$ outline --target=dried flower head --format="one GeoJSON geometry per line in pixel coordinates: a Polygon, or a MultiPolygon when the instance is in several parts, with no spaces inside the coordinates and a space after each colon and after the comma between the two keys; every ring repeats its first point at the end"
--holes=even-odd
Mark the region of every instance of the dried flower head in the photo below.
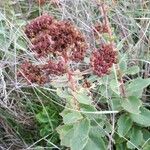
{"type": "Polygon", "coordinates": [[[45,14],[41,16],[36,18],[27,25],[25,29],[25,33],[27,36],[27,37],[31,39],[36,37],[40,33],[47,30],[50,25],[51,25],[53,21],[53,17],[48,15],[49,14],[45,14]]]}
{"type": "Polygon", "coordinates": [[[58,21],[56,20],[52,17],[47,14],[45,14],[35,19],[28,24],[25,29],[25,33],[30,40],[31,40],[32,46],[31,48],[33,52],[35,52],[40,57],[47,58],[45,59],[50,58],[46,63],[38,66],[33,64],[28,61],[25,62],[21,64],[20,69],[22,73],[22,76],[26,76],[25,77],[28,81],[32,83],[43,84],[49,81],[48,78],[49,80],[50,75],[55,75],[59,76],[62,75],[67,72],[68,68],[68,61],[72,60],[73,61],[78,62],[84,59],[85,51],[86,53],[87,45],[84,37],[82,34],[71,22],[67,21],[58,21]],[[52,59],[55,58],[55,60],[52,59]],[[49,56],[51,57],[46,57],[49,56]]]}
{"type": "Polygon", "coordinates": [[[32,46],[32,50],[36,52],[37,53],[39,57],[44,56],[46,56],[51,53],[53,54],[62,55],[62,53],[68,53],[70,58],[73,60],[78,62],[79,61],[83,60],[87,47],[87,45],[84,37],[78,29],[72,24],[68,21],[58,21],[54,19],[50,16],[46,14],[46,15],[41,16],[32,21],[29,25],[26,26],[26,28],[25,32],[29,39],[31,39],[32,46]]]}
{"type": "Polygon", "coordinates": [[[93,53],[91,57],[91,64],[94,74],[95,74],[101,77],[102,76],[109,73],[109,71],[113,64],[117,63],[117,55],[116,51],[113,50],[113,48],[112,44],[103,44],[101,47],[94,52],[93,53]]]}
{"type": "Polygon", "coordinates": [[[47,81],[47,79],[42,70],[39,66],[35,65],[34,65],[28,61],[24,61],[21,65],[20,67],[19,76],[23,76],[28,82],[29,84],[32,83],[36,83],[40,85],[46,83],[47,81]]]}
{"type": "Polygon", "coordinates": [[[97,35],[104,33],[108,33],[108,26],[107,26],[103,23],[97,23],[96,25],[95,23],[94,30],[94,36],[96,37],[100,37],[97,35]]]}
{"type": "Polygon", "coordinates": [[[45,75],[61,75],[65,73],[66,73],[66,69],[64,63],[61,61],[60,61],[57,63],[51,60],[50,59],[47,63],[42,66],[43,71],[47,74],[45,75]]]}

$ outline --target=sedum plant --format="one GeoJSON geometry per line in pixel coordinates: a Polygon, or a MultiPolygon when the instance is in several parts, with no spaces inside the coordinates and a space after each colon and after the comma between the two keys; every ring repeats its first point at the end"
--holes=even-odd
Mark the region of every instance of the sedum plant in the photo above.
{"type": "Polygon", "coordinates": [[[150,133],[148,129],[150,122],[149,118],[150,114],[149,110],[142,101],[143,91],[150,83],[150,78],[135,77],[139,70],[139,67],[135,65],[128,68],[126,63],[120,59],[122,54],[117,50],[115,36],[112,30],[108,17],[108,10],[106,5],[102,3],[99,8],[102,18],[101,23],[95,25],[91,34],[94,34],[96,46],[94,50],[90,46],[91,43],[87,42],[86,37],[71,21],[65,20],[58,20],[47,14],[45,14],[32,20],[25,28],[25,33],[31,42],[31,52],[35,57],[36,63],[28,59],[22,61],[18,70],[18,76],[28,82],[28,84],[32,84],[40,86],[50,86],[54,89],[56,93],[64,102],[65,107],[60,114],[64,122],[56,129],[59,134],[62,146],[68,147],[72,150],[98,150],[113,149],[114,147],[118,150],[131,149],[140,149],[149,150],[149,137],[150,133]],[[126,80],[126,76],[135,76],[132,80],[126,80]]]}

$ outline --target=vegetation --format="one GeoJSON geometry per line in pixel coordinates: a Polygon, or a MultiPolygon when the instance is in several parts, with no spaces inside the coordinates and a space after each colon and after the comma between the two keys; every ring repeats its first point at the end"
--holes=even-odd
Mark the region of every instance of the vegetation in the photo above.
{"type": "Polygon", "coordinates": [[[133,1],[131,0],[105,0],[107,1],[98,0],[8,0],[0,2],[0,149],[4,150],[8,149],[13,150],[46,150],[65,150],[69,149],[74,150],[128,150],[132,149],[141,150],[150,150],[150,144],[150,60],[150,2],[142,0],[133,1]]]}

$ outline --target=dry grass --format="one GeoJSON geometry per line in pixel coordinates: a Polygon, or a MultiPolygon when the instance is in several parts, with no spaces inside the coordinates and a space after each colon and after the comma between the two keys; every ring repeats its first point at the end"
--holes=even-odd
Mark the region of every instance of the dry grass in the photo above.
{"type": "MultiPolygon", "coordinates": [[[[86,34],[87,42],[90,46],[88,53],[90,54],[95,47],[94,37],[91,33],[95,22],[100,22],[101,18],[96,5],[96,0],[60,0],[60,6],[53,6],[48,0],[46,5],[40,6],[30,0],[16,0],[14,1],[8,0],[5,2],[0,2],[0,75],[0,149],[4,150],[7,149],[34,149],[42,141],[47,142],[48,140],[49,134],[41,138],[37,137],[28,143],[20,133],[19,128],[30,128],[22,132],[31,131],[32,127],[37,130],[35,123],[35,118],[38,108],[38,106],[35,111],[35,104],[42,108],[46,111],[47,102],[52,102],[59,106],[64,107],[64,101],[56,99],[54,94],[55,90],[47,86],[40,88],[33,84],[29,86],[21,79],[17,77],[18,64],[26,58],[37,64],[42,62],[43,60],[37,60],[30,50],[30,42],[25,35],[23,30],[24,26],[29,20],[29,18],[33,18],[44,12],[46,12],[60,19],[69,19],[77,25],[80,30],[86,34]],[[50,98],[48,93],[52,93],[50,98]],[[46,102],[42,100],[46,98],[46,102]],[[34,95],[31,95],[32,91],[34,95]]],[[[110,0],[105,0],[109,7],[109,17],[112,27],[114,30],[114,36],[117,47],[120,53],[120,62],[125,61],[128,65],[137,64],[141,66],[139,76],[145,76],[150,77],[150,6],[150,2],[145,0],[139,0],[135,1],[127,0],[118,1],[110,0]]],[[[106,132],[110,141],[107,149],[111,149],[114,140],[112,135],[116,133],[115,124],[115,114],[111,113],[112,131],[110,135],[106,132]]],[[[149,103],[150,91],[145,91],[143,95],[144,104],[150,107],[149,103]]],[[[53,146],[46,148],[51,150],[54,146],[57,150],[62,148],[52,143],[49,143],[53,146]]],[[[49,118],[49,122],[51,125],[51,118],[49,118]]],[[[44,149],[44,147],[39,147],[39,149],[44,149]]],[[[81,64],[79,65],[83,66],[86,64],[81,64]]],[[[107,91],[105,91],[107,96],[107,91]]]]}

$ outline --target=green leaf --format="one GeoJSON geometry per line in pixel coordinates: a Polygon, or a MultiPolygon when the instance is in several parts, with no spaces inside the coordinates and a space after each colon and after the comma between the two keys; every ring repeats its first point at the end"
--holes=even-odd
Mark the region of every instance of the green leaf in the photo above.
{"type": "Polygon", "coordinates": [[[148,129],[144,129],[142,130],[143,136],[143,137],[145,141],[150,140],[150,131],[146,130],[148,129]]]}
{"type": "Polygon", "coordinates": [[[88,136],[90,128],[90,121],[88,119],[84,119],[82,120],[75,125],[74,126],[74,134],[71,138],[71,150],[83,150],[83,149],[87,143],[88,141],[88,136]]]}
{"type": "Polygon", "coordinates": [[[116,145],[114,146],[116,146],[116,150],[130,150],[126,147],[126,143],[124,142],[125,143],[120,143],[116,145]]]}
{"type": "Polygon", "coordinates": [[[80,112],[73,111],[67,110],[65,109],[61,114],[61,115],[63,118],[63,123],[68,124],[74,123],[83,118],[83,117],[80,112]]]}
{"type": "Polygon", "coordinates": [[[132,126],[133,123],[130,117],[124,114],[119,117],[121,118],[119,118],[117,123],[118,127],[118,132],[120,137],[125,136],[132,126]]]}
{"type": "Polygon", "coordinates": [[[43,125],[42,126],[42,127],[40,131],[40,136],[44,137],[44,136],[48,135],[46,134],[52,132],[51,128],[49,124],[45,124],[43,125]]]}
{"type": "Polygon", "coordinates": [[[150,79],[142,79],[141,77],[133,80],[132,80],[130,84],[127,84],[126,89],[127,94],[128,96],[132,96],[141,97],[143,92],[143,89],[147,87],[150,83],[150,79]]]}
{"type": "Polygon", "coordinates": [[[131,149],[134,149],[142,144],[143,139],[143,135],[141,130],[139,128],[133,127],[135,128],[132,128],[130,136],[130,143],[128,140],[127,145],[127,147],[131,149]]]}
{"type": "Polygon", "coordinates": [[[120,70],[123,72],[125,72],[127,68],[127,62],[124,58],[119,64],[120,70]]]}
{"type": "Polygon", "coordinates": [[[79,92],[72,92],[73,95],[79,103],[86,104],[88,105],[91,104],[92,100],[91,102],[91,97],[87,94],[89,94],[85,89],[81,89],[79,92]]]}
{"type": "Polygon", "coordinates": [[[104,126],[104,122],[102,123],[98,123],[98,125],[96,126],[92,126],[90,129],[90,133],[91,131],[96,134],[98,133],[100,137],[104,137],[107,136],[106,132],[108,131],[105,132],[104,126]]]}
{"type": "Polygon", "coordinates": [[[44,147],[42,146],[35,146],[35,148],[33,149],[38,150],[44,150],[44,147]]]}
{"type": "Polygon", "coordinates": [[[23,50],[24,51],[28,50],[27,49],[27,43],[26,45],[25,40],[21,39],[19,36],[16,43],[14,43],[16,48],[19,49],[23,50]]]}
{"type": "Polygon", "coordinates": [[[92,105],[80,104],[81,111],[94,112],[96,112],[97,111],[95,107],[92,105]]]}
{"type": "Polygon", "coordinates": [[[137,66],[132,66],[128,68],[125,72],[125,74],[128,74],[133,75],[139,72],[140,70],[141,69],[137,66]]]}
{"type": "Polygon", "coordinates": [[[73,125],[62,125],[64,126],[59,126],[57,129],[58,134],[59,132],[61,143],[61,145],[68,147],[70,147],[70,142],[74,134],[74,130],[73,125]]]}
{"type": "Polygon", "coordinates": [[[110,83],[110,87],[114,93],[115,92],[118,96],[120,94],[119,90],[119,86],[120,86],[117,80],[112,80],[110,83]]]}
{"type": "Polygon", "coordinates": [[[36,117],[36,118],[39,122],[40,123],[48,123],[49,121],[48,117],[46,113],[41,112],[37,114],[36,117]]]}
{"type": "Polygon", "coordinates": [[[131,119],[138,124],[143,126],[148,127],[150,126],[150,111],[147,109],[143,107],[140,108],[141,113],[139,114],[130,114],[131,119]]]}
{"type": "Polygon", "coordinates": [[[150,143],[149,142],[144,146],[143,150],[150,150],[150,143]]]}
{"type": "Polygon", "coordinates": [[[134,96],[130,96],[128,99],[124,99],[122,102],[122,107],[127,111],[134,114],[139,114],[140,112],[139,108],[140,108],[142,104],[141,100],[134,96]]]}
{"type": "Polygon", "coordinates": [[[122,99],[118,97],[114,97],[116,98],[112,98],[110,102],[110,104],[112,108],[112,110],[118,110],[118,111],[122,110],[121,103],[122,99]]]}
{"type": "Polygon", "coordinates": [[[92,129],[89,134],[88,142],[87,143],[83,150],[106,150],[107,149],[104,141],[101,136],[101,133],[99,132],[92,132],[92,129]]]}

